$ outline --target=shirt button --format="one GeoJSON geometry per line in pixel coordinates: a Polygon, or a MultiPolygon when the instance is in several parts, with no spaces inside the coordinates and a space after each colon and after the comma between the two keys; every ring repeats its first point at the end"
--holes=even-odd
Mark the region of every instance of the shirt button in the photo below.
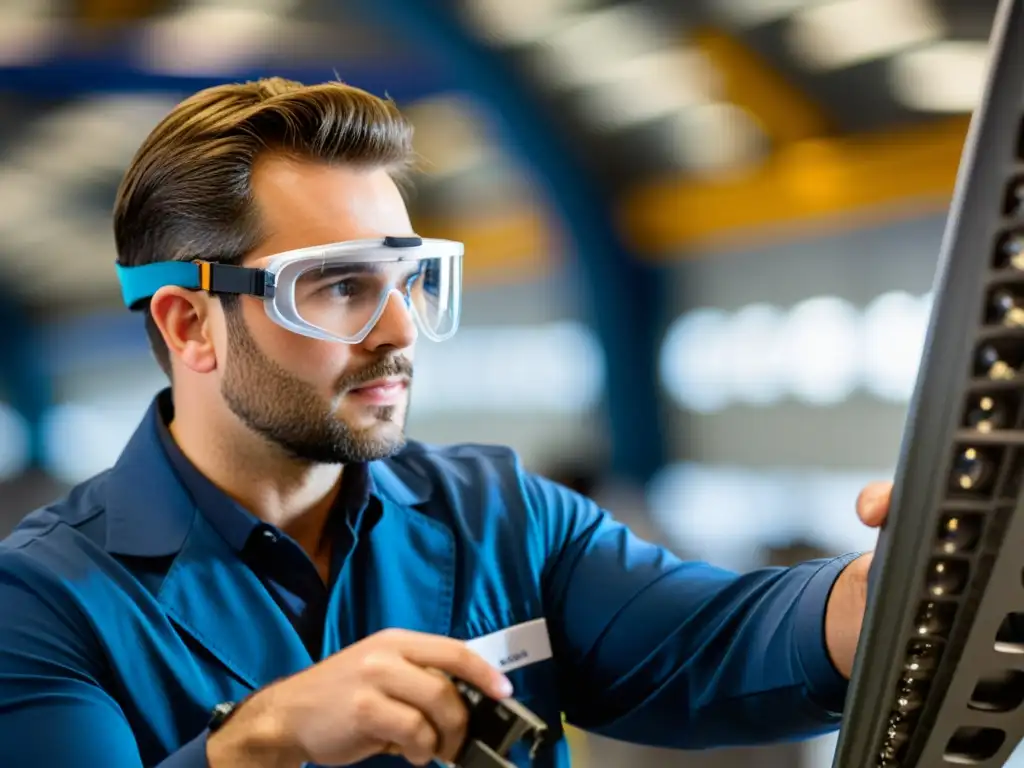
{"type": "Polygon", "coordinates": [[[272,543],[277,543],[279,537],[276,532],[269,528],[265,528],[262,532],[263,538],[272,543]]]}

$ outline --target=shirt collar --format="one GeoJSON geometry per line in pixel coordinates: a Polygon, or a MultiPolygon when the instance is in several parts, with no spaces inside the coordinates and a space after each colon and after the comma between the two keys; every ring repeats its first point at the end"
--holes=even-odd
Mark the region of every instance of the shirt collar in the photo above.
{"type": "MultiPolygon", "coordinates": [[[[157,397],[158,412],[157,427],[160,442],[175,473],[196,506],[214,528],[236,552],[241,552],[255,531],[272,528],[233,500],[204,475],[183,453],[172,436],[168,426],[173,418],[173,403],[168,389],[157,397]]],[[[371,500],[372,482],[368,467],[364,462],[345,465],[341,487],[328,517],[328,526],[349,525],[355,530],[359,526],[363,512],[371,500]]]]}
{"type": "MultiPolygon", "coordinates": [[[[198,505],[172,462],[171,455],[181,454],[172,437],[168,442],[161,435],[168,423],[161,412],[172,413],[170,389],[157,396],[111,471],[97,478],[107,521],[105,549],[112,554],[142,557],[160,557],[173,555],[179,552],[192,528],[198,505]]],[[[385,504],[379,513],[390,504],[403,508],[415,508],[433,498],[435,488],[422,447],[411,445],[397,457],[371,462],[368,470],[346,468],[346,484],[365,473],[366,495],[385,504]]],[[[376,516],[363,514],[358,519],[359,530],[372,524],[376,516]]],[[[195,485],[209,482],[181,455],[187,465],[203,479],[195,485]]]]}

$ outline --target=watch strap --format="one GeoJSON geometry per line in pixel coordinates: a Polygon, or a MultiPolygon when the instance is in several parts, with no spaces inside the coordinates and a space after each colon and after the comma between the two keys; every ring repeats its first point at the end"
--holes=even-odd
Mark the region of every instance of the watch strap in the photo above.
{"type": "Polygon", "coordinates": [[[239,702],[223,702],[218,704],[212,709],[207,728],[211,733],[215,732],[221,728],[234,713],[238,709],[239,702]]]}

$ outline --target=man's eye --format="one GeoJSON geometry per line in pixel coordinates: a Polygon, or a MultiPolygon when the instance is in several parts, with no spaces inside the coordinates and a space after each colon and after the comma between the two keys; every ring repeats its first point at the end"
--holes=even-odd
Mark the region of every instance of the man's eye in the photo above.
{"type": "Polygon", "coordinates": [[[351,298],[359,295],[361,288],[358,281],[347,279],[330,283],[322,288],[321,290],[330,296],[342,298],[351,298]]]}

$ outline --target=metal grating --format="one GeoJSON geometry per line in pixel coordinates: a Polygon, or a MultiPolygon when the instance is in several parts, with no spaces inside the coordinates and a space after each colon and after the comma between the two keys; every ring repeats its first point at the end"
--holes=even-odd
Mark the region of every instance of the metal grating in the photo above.
{"type": "Polygon", "coordinates": [[[1004,0],[992,39],[993,55],[985,100],[976,114],[961,167],[959,185],[948,228],[924,360],[909,416],[888,526],[880,538],[861,643],[834,765],[838,768],[935,768],[946,765],[1002,766],[1024,736],[1024,576],[1024,377],[1024,184],[1024,52],[1017,43],[1024,34],[1024,0],[1004,0]]]}

